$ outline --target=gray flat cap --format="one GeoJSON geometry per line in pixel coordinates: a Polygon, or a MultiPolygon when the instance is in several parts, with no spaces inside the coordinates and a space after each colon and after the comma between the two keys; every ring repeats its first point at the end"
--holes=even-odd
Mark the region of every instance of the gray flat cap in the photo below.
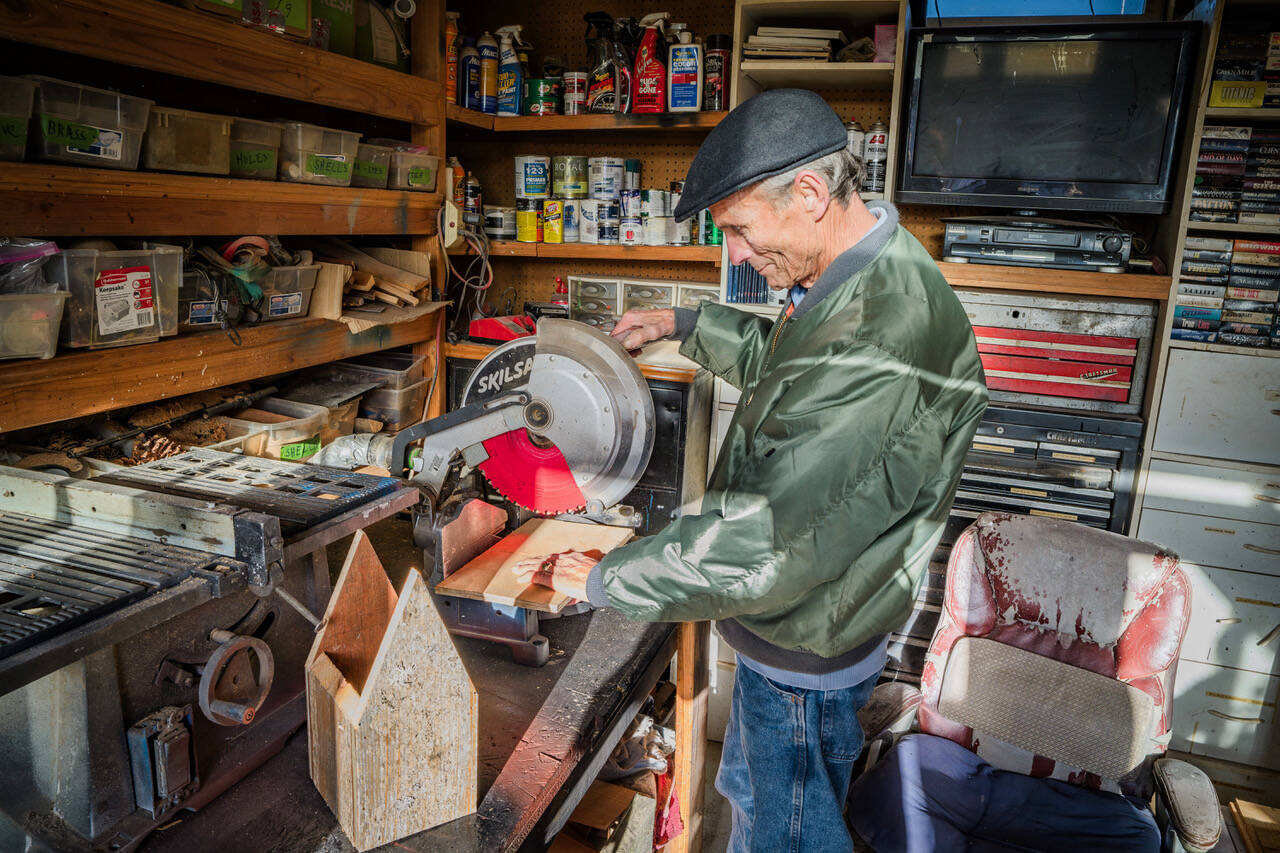
{"type": "Polygon", "coordinates": [[[736,107],[710,132],[699,149],[689,170],[680,202],[674,212],[674,219],[680,221],[750,185],[846,147],[847,133],[842,121],[830,106],[816,93],[799,89],[778,89],[762,92],[736,107]]]}

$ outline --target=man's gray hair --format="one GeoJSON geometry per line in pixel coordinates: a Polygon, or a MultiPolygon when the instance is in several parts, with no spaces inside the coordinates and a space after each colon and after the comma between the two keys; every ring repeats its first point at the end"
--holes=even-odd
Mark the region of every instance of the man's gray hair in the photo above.
{"type": "Polygon", "coordinates": [[[808,170],[816,172],[824,178],[832,199],[846,206],[863,184],[866,173],[863,159],[855,154],[847,147],[777,175],[761,181],[761,189],[774,203],[780,205],[789,195],[797,175],[802,171],[808,170]]]}

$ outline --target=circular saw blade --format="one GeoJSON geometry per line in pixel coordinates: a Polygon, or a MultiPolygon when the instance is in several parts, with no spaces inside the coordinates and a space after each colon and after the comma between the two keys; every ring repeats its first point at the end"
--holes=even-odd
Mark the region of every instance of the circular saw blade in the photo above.
{"type": "Polygon", "coordinates": [[[477,466],[489,481],[504,497],[525,508],[540,514],[553,514],[579,510],[585,507],[586,500],[563,454],[553,445],[542,447],[534,444],[524,428],[504,433],[482,442],[489,458],[477,466]]]}

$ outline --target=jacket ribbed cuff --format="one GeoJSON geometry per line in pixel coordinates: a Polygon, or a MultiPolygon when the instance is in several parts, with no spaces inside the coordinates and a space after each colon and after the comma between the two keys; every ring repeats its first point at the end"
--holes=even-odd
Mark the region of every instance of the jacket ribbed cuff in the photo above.
{"type": "Polygon", "coordinates": [[[601,608],[610,606],[609,600],[604,588],[602,573],[598,565],[590,570],[585,586],[588,601],[593,607],[601,608]]]}
{"type": "Polygon", "coordinates": [[[674,331],[668,337],[673,340],[684,342],[693,330],[698,318],[698,311],[694,309],[682,308],[674,308],[675,316],[675,324],[674,331]]]}

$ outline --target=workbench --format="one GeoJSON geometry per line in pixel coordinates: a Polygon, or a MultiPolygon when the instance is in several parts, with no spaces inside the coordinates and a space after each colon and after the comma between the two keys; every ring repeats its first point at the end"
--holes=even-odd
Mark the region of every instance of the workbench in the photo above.
{"type": "MultiPolygon", "coordinates": [[[[536,669],[515,664],[501,646],[464,638],[454,638],[479,696],[479,776],[481,801],[476,813],[385,847],[385,851],[451,851],[473,853],[543,849],[563,826],[673,657],[678,655],[676,784],[687,832],[667,849],[694,852],[700,849],[702,776],[706,717],[708,623],[641,623],[607,609],[542,623],[553,650],[548,665],[536,669]]],[[[139,853],[223,851],[229,849],[273,850],[277,853],[334,853],[353,850],[308,775],[305,732],[297,733],[282,752],[198,813],[183,813],[180,821],[146,839],[139,853]]],[[[367,530],[391,576],[421,565],[405,521],[391,520],[367,530]]]]}

